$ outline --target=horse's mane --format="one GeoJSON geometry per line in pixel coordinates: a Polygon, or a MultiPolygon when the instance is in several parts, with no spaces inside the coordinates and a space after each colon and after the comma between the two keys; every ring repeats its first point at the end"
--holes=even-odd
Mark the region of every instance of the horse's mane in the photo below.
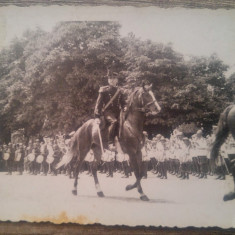
{"type": "Polygon", "coordinates": [[[131,109],[131,108],[133,104],[137,94],[142,88],[143,87],[136,87],[131,93],[128,99],[127,100],[127,106],[126,115],[128,114],[131,109]]]}

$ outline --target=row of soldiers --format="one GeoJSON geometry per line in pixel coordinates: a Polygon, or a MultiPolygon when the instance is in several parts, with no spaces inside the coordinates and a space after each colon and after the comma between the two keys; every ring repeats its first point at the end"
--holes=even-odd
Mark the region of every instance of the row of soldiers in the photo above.
{"type": "MultiPolygon", "coordinates": [[[[167,179],[167,173],[169,173],[183,179],[188,179],[190,174],[194,175],[200,178],[207,178],[208,174],[212,175],[217,174],[217,179],[225,179],[225,175],[230,173],[229,162],[227,156],[235,153],[235,148],[233,139],[229,137],[221,149],[221,154],[215,165],[210,158],[210,150],[215,137],[215,127],[212,135],[205,138],[202,135],[202,129],[190,138],[185,137],[182,132],[174,131],[170,138],[165,138],[160,134],[156,136],[150,141],[147,137],[147,133],[145,133],[145,143],[142,149],[142,155],[144,178],[147,178],[147,172],[151,170],[154,173],[161,179],[167,179]]],[[[60,173],[67,173],[72,179],[73,175],[73,170],[72,168],[73,162],[65,167],[62,165],[58,170],[56,166],[68,153],[68,147],[69,139],[64,139],[62,135],[55,138],[44,138],[40,142],[38,138],[34,141],[30,140],[27,146],[21,143],[15,145],[11,143],[1,146],[0,151],[1,158],[0,166],[3,170],[5,164],[8,174],[12,174],[12,171],[18,171],[20,176],[24,171],[35,175],[39,174],[46,175],[49,173],[56,175],[60,173]]],[[[102,157],[102,161],[99,167],[99,173],[107,173],[107,177],[112,177],[115,171],[122,173],[124,178],[127,178],[133,173],[129,161],[129,155],[112,151],[106,150],[102,157]]],[[[81,171],[87,171],[88,174],[91,174],[91,167],[94,160],[94,154],[91,150],[87,155],[81,171]]]]}
{"type": "MultiPolygon", "coordinates": [[[[74,163],[72,160],[69,165],[64,166],[62,163],[58,169],[58,163],[64,161],[64,158],[66,162],[70,154],[69,149],[69,143],[70,139],[65,139],[61,134],[55,138],[49,138],[45,137],[41,142],[38,138],[34,141],[30,140],[27,146],[22,143],[16,144],[9,143],[8,145],[4,144],[5,145],[0,146],[0,171],[7,171],[7,175],[12,175],[12,172],[18,172],[19,176],[23,174],[23,172],[33,175],[41,174],[45,176],[48,174],[55,176],[62,173],[66,174],[73,178],[73,167],[74,163]]],[[[124,177],[128,177],[131,173],[129,162],[129,159],[126,154],[117,154],[117,155],[113,152],[106,150],[104,155],[102,157],[102,161],[99,167],[99,173],[107,173],[107,177],[113,177],[113,172],[116,170],[123,173],[124,177]]],[[[94,155],[91,150],[87,155],[84,162],[83,166],[81,168],[81,172],[86,171],[91,175],[91,166],[94,159],[94,155]]]]}
{"type": "Polygon", "coordinates": [[[9,143],[8,145],[4,144],[0,149],[0,153],[2,161],[1,162],[1,166],[2,170],[7,170],[9,175],[11,175],[13,171],[17,171],[21,176],[24,171],[30,174],[36,175],[43,172],[43,175],[47,175],[49,171],[52,175],[57,175],[57,171],[56,166],[61,159],[64,153],[64,150],[60,148],[58,144],[54,139],[48,138],[44,138],[43,141],[39,141],[39,139],[34,140],[30,140],[27,146],[22,143],[15,144],[9,143]]]}
{"type": "MultiPolygon", "coordinates": [[[[182,132],[175,130],[172,134],[170,138],[165,138],[159,134],[151,140],[148,139],[146,131],[145,133],[145,143],[142,149],[143,173],[143,178],[146,179],[148,171],[152,171],[158,177],[162,179],[167,179],[167,172],[182,179],[189,179],[190,174],[201,179],[206,179],[208,174],[211,175],[217,175],[216,179],[225,180],[226,174],[230,174],[230,164],[228,156],[235,153],[235,144],[231,135],[227,140],[226,143],[222,146],[219,158],[214,162],[210,157],[211,148],[215,138],[216,126],[213,126],[213,131],[211,135],[203,138],[203,132],[200,130],[190,138],[185,137],[182,132]]],[[[128,178],[132,171],[129,162],[129,158],[127,154],[116,153],[106,150],[106,151],[102,158],[102,163],[100,171],[102,173],[107,172],[107,177],[113,177],[113,172],[120,171],[124,173],[123,177],[128,178]]],[[[91,166],[94,159],[94,155],[91,151],[86,158],[86,162],[91,166]]]]}
{"type": "Polygon", "coordinates": [[[235,144],[231,135],[227,140],[226,143],[222,146],[219,158],[215,162],[210,157],[211,148],[215,138],[216,127],[214,125],[212,134],[204,138],[202,134],[202,130],[198,130],[197,133],[190,138],[185,137],[181,131],[174,131],[170,138],[168,139],[160,135],[158,135],[151,140],[146,139],[146,143],[143,152],[143,161],[145,161],[145,177],[147,177],[147,169],[152,168],[153,172],[157,174],[159,178],[166,179],[167,177],[167,172],[168,172],[182,179],[189,179],[190,174],[194,175],[202,179],[206,179],[208,174],[213,175],[217,175],[217,179],[225,180],[225,174],[230,174],[230,164],[228,156],[234,154],[235,154],[235,144]]]}

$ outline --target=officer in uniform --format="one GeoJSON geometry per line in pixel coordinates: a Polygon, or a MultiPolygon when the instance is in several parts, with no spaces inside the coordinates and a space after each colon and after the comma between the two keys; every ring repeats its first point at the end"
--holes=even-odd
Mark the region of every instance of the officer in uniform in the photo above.
{"type": "Polygon", "coordinates": [[[94,158],[94,154],[93,150],[90,150],[87,154],[84,160],[85,164],[86,162],[88,172],[87,174],[91,176],[92,176],[92,165],[95,159],[94,158]]]}
{"type": "Polygon", "coordinates": [[[183,149],[181,159],[181,165],[182,179],[189,179],[189,170],[190,154],[190,144],[191,144],[189,139],[186,137],[184,137],[183,140],[182,151],[183,149]]]}
{"type": "Polygon", "coordinates": [[[149,155],[152,168],[152,171],[155,175],[157,172],[157,166],[156,151],[156,145],[157,141],[155,136],[151,142],[149,150],[149,155]]]}
{"type": "Polygon", "coordinates": [[[35,141],[34,146],[33,152],[35,156],[34,160],[32,162],[32,171],[31,173],[35,175],[40,174],[40,164],[36,162],[37,157],[40,155],[40,144],[39,139],[36,139],[36,143],[35,141]]]}
{"type": "Polygon", "coordinates": [[[22,143],[18,144],[18,146],[15,152],[16,169],[16,170],[20,172],[17,174],[21,175],[23,174],[24,166],[24,161],[25,153],[24,148],[22,143]]]}
{"type": "Polygon", "coordinates": [[[115,150],[114,143],[114,139],[117,134],[118,126],[118,121],[120,114],[121,109],[125,110],[125,101],[123,91],[117,86],[118,82],[118,74],[114,72],[110,74],[108,71],[108,81],[109,85],[101,87],[99,91],[99,96],[98,96],[95,108],[94,114],[96,119],[95,119],[97,124],[100,124],[100,119],[102,115],[109,126],[108,129],[108,140],[109,150],[113,151],[115,150]]]}

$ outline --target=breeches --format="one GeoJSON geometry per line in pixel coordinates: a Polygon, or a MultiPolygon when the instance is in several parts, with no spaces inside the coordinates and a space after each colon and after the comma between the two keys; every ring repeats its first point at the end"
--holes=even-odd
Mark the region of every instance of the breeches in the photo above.
{"type": "Polygon", "coordinates": [[[115,115],[111,113],[106,113],[108,114],[104,115],[105,119],[108,123],[109,124],[108,129],[108,140],[109,144],[112,143],[114,143],[114,139],[116,135],[117,131],[118,123],[117,119],[115,115]]]}

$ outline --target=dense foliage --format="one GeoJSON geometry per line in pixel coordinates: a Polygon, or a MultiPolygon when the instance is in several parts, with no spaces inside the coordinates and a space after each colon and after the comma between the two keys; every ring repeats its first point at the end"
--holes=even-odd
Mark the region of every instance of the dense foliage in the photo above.
{"type": "Polygon", "coordinates": [[[219,114],[233,99],[234,85],[234,75],[227,81],[224,75],[228,67],[215,54],[208,58],[192,58],[186,62],[181,54],[173,50],[170,44],[155,43],[151,41],[142,41],[130,33],[127,38],[122,38],[119,33],[120,25],[114,22],[69,22],[58,24],[50,34],[39,29],[25,32],[22,38],[15,38],[9,47],[0,52],[0,140],[9,141],[11,132],[24,127],[26,137],[47,134],[53,135],[59,132],[67,133],[76,129],[85,121],[93,117],[93,111],[98,92],[99,86],[107,84],[106,78],[107,68],[111,68],[120,74],[120,81],[125,88],[130,91],[145,79],[150,80],[153,84],[153,90],[162,108],[162,112],[155,118],[150,118],[146,121],[147,129],[153,133],[162,132],[168,133],[174,128],[184,123],[193,123],[208,130],[217,122],[219,114]]]}

